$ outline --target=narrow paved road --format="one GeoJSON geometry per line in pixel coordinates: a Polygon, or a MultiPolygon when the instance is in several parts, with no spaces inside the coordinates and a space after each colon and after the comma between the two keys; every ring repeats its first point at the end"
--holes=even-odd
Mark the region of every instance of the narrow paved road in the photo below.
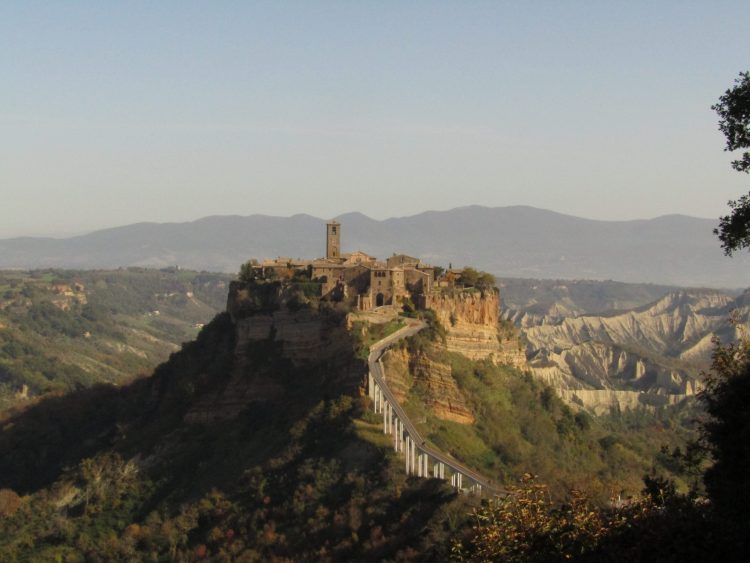
{"type": "Polygon", "coordinates": [[[408,325],[377,342],[371,346],[368,361],[370,372],[380,388],[387,401],[391,404],[396,415],[403,423],[406,432],[416,444],[418,449],[438,461],[443,463],[454,471],[463,474],[480,485],[483,489],[495,494],[505,494],[505,490],[493,484],[487,479],[455,460],[427,445],[408,416],[393,395],[385,380],[385,376],[381,358],[386,349],[397,341],[415,334],[427,326],[424,321],[409,319],[404,319],[408,325]]]}

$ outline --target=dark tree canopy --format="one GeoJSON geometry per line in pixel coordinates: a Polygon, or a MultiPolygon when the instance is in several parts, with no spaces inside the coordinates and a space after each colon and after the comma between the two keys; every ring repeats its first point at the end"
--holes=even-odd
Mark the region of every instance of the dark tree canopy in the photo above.
{"type": "Polygon", "coordinates": [[[483,271],[479,271],[469,267],[463,269],[460,277],[459,282],[467,286],[474,287],[481,290],[490,289],[496,285],[496,280],[493,275],[483,271]]]}
{"type": "MultiPolygon", "coordinates": [[[[735,81],[735,86],[727,91],[720,97],[719,102],[711,107],[720,115],[719,127],[726,138],[726,151],[731,151],[750,148],[750,72],[742,72],[735,81]]],[[[741,172],[750,172],[750,151],[742,152],[742,158],[731,163],[734,169],[741,172]]]]}
{"type": "MultiPolygon", "coordinates": [[[[711,107],[720,116],[719,127],[726,139],[725,151],[734,151],[740,149],[750,149],[750,72],[742,72],[735,81],[735,85],[721,96],[718,103],[711,107]]],[[[750,246],[750,193],[737,200],[730,201],[729,205],[732,210],[730,215],[720,217],[720,225],[714,232],[718,236],[727,255],[731,255],[734,251],[750,246]]],[[[732,162],[732,167],[736,170],[741,172],[750,173],[750,151],[746,150],[739,159],[732,162]]]]}
{"type": "Polygon", "coordinates": [[[750,397],[750,342],[741,342],[722,346],[716,341],[713,357],[712,371],[706,376],[706,388],[701,395],[707,411],[711,418],[703,423],[703,437],[715,463],[705,472],[704,479],[709,496],[717,512],[737,522],[750,523],[750,429],[750,413],[747,408],[750,397]]]}

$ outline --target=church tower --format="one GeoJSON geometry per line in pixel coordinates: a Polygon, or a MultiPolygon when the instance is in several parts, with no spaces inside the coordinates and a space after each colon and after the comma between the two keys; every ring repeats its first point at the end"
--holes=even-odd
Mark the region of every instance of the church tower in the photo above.
{"type": "Polygon", "coordinates": [[[331,220],[327,225],[326,254],[326,258],[340,258],[340,231],[341,225],[334,220],[331,220]]]}

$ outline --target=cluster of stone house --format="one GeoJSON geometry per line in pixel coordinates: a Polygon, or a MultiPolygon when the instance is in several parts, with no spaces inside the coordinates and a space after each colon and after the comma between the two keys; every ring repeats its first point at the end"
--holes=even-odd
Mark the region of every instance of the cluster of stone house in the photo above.
{"type": "Polygon", "coordinates": [[[432,291],[434,282],[434,270],[432,266],[423,263],[417,258],[401,254],[395,254],[383,261],[360,251],[349,253],[341,253],[341,224],[335,221],[326,224],[326,257],[310,260],[293,260],[281,257],[264,261],[259,265],[264,275],[270,270],[283,277],[297,271],[308,271],[311,279],[322,282],[322,296],[334,295],[355,302],[358,309],[365,311],[384,305],[398,305],[406,298],[418,295],[427,295],[432,291]]]}

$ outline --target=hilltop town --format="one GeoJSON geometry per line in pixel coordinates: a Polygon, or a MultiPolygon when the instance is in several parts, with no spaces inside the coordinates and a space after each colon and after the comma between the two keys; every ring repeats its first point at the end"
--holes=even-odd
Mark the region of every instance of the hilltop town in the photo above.
{"type": "Polygon", "coordinates": [[[252,279],[305,279],[320,285],[319,297],[348,302],[359,311],[368,311],[385,306],[400,306],[409,301],[416,307],[422,309],[429,307],[430,300],[443,288],[452,288],[458,285],[484,289],[494,286],[494,278],[489,274],[477,272],[470,268],[460,269],[444,268],[423,263],[419,258],[395,253],[383,261],[360,250],[349,253],[341,253],[342,224],[334,220],[326,224],[326,257],[309,260],[294,259],[283,257],[259,261],[253,260],[244,266],[241,275],[246,282],[252,279]]]}

